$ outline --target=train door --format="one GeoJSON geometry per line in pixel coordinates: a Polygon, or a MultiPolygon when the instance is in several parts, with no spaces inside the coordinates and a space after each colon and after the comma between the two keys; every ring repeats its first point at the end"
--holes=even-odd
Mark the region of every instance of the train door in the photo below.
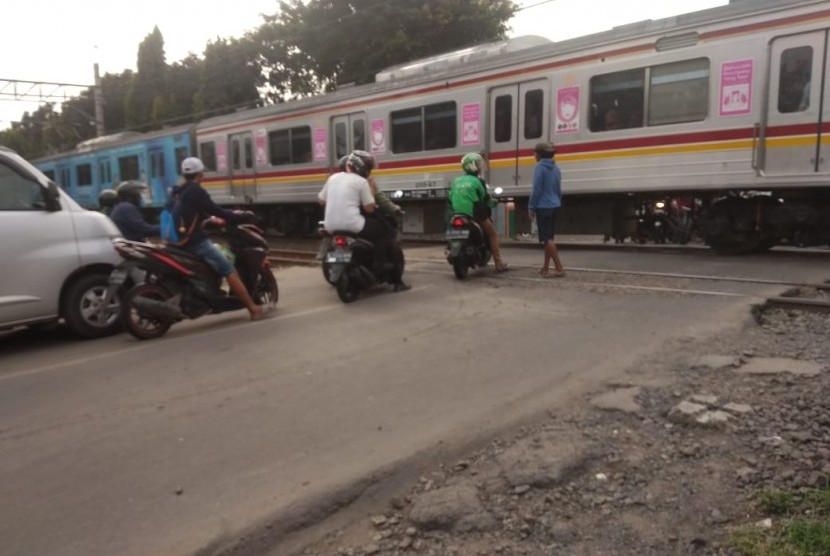
{"type": "Polygon", "coordinates": [[[533,152],[534,145],[548,137],[548,81],[544,79],[492,88],[489,95],[489,131],[488,144],[490,173],[488,182],[494,186],[513,185],[531,185],[534,167],[533,152]]]}
{"type": "Polygon", "coordinates": [[[253,146],[253,135],[249,132],[229,136],[230,138],[230,194],[235,197],[241,197],[247,202],[252,202],[257,198],[256,176],[254,167],[253,146]]]}
{"type": "Polygon", "coordinates": [[[66,163],[61,163],[56,166],[57,174],[57,178],[56,180],[60,187],[70,195],[74,199],[76,199],[75,190],[73,187],[72,174],[72,168],[70,164],[66,163]]]}
{"type": "Polygon", "coordinates": [[[98,170],[99,186],[99,192],[104,189],[113,188],[118,184],[113,183],[111,160],[109,157],[98,157],[96,161],[98,170]]]}
{"type": "Polygon", "coordinates": [[[826,94],[825,79],[827,31],[813,32],[776,38],[771,43],[766,122],[763,132],[762,169],[767,175],[805,175],[828,171],[830,160],[824,161],[821,151],[821,123],[827,120],[827,102],[821,97],[826,94]],[[826,113],[822,115],[822,105],[826,113]]]}
{"type": "Polygon", "coordinates": [[[366,137],[366,126],[365,115],[362,113],[352,113],[352,114],[337,116],[332,119],[332,137],[334,137],[333,146],[334,151],[333,154],[335,163],[342,157],[354,150],[367,150],[366,137]]]}

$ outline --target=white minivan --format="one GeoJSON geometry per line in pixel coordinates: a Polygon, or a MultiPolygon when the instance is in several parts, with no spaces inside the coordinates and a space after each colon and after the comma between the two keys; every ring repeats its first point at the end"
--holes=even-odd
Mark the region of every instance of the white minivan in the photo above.
{"type": "Polygon", "coordinates": [[[83,209],[36,168],[10,149],[0,146],[0,330],[25,325],[48,324],[63,319],[71,330],[80,336],[90,338],[115,333],[120,327],[118,300],[107,306],[103,303],[110,271],[121,261],[112,244],[112,239],[120,235],[116,226],[103,214],[83,209]]]}

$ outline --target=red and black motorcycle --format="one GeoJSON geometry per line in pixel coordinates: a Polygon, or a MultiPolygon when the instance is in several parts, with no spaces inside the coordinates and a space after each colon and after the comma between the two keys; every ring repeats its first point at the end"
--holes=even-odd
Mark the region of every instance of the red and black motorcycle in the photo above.
{"type": "MultiPolygon", "coordinates": [[[[174,323],[187,319],[194,319],[204,315],[242,309],[244,305],[237,297],[222,288],[222,278],[201,258],[175,247],[118,239],[113,241],[116,249],[126,262],[146,272],[146,280],[127,291],[122,302],[122,319],[127,330],[138,339],[152,339],[164,335],[174,323]]],[[[258,304],[276,304],[278,300],[278,287],[267,257],[268,246],[261,229],[252,224],[234,224],[218,218],[211,218],[204,223],[207,232],[221,232],[228,241],[228,254],[253,300],[258,304]]]]}

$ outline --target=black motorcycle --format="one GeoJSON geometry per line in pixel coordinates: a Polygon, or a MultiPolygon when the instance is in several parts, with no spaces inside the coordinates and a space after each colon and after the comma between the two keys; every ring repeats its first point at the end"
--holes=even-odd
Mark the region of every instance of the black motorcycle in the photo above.
{"type": "MultiPolygon", "coordinates": [[[[467,277],[469,269],[478,267],[483,268],[489,263],[492,253],[489,239],[481,226],[472,218],[463,214],[453,214],[450,219],[448,228],[446,232],[447,247],[445,252],[447,260],[453,268],[455,276],[459,279],[463,279],[467,277]]],[[[495,189],[494,193],[499,196],[502,192],[501,187],[495,189]]]]}
{"type": "MultiPolygon", "coordinates": [[[[194,319],[204,315],[241,309],[245,306],[237,297],[221,288],[222,279],[205,260],[175,247],[117,239],[113,244],[128,264],[146,272],[144,281],[128,290],[122,299],[122,320],[127,330],[138,339],[152,339],[164,335],[174,323],[187,319],[194,319]]],[[[254,302],[258,304],[276,304],[278,300],[278,287],[267,257],[267,243],[260,228],[252,224],[234,224],[215,217],[205,222],[205,229],[210,232],[222,231],[228,242],[230,255],[239,274],[254,302]]],[[[110,286],[117,286],[118,276],[110,276],[110,286]]],[[[127,273],[123,273],[123,279],[127,280],[127,273]]]]}
{"type": "Polygon", "coordinates": [[[357,299],[360,292],[384,283],[394,284],[395,276],[402,275],[405,263],[403,252],[399,244],[395,242],[395,260],[390,262],[381,262],[376,260],[374,243],[349,232],[337,231],[331,234],[328,248],[323,259],[323,274],[327,281],[336,287],[338,296],[343,303],[350,303],[357,299]]]}

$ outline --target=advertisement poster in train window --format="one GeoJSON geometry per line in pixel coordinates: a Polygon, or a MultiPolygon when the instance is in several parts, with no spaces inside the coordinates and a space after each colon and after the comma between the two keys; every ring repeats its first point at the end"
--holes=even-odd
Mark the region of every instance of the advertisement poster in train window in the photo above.
{"type": "Polygon", "coordinates": [[[315,128],[313,133],[314,149],[314,161],[322,161],[327,160],[327,132],[325,128],[315,128]]]}
{"type": "Polygon", "coordinates": [[[264,129],[257,129],[254,133],[255,154],[256,166],[259,167],[267,165],[267,152],[266,148],[267,136],[267,131],[264,129]]]}
{"type": "Polygon", "coordinates": [[[385,120],[381,118],[372,120],[371,125],[371,152],[374,154],[385,154],[385,120]]]}
{"type": "Polygon", "coordinates": [[[721,66],[720,100],[719,113],[720,117],[750,114],[752,101],[752,84],[754,60],[749,59],[725,62],[721,66]]]}
{"type": "Polygon", "coordinates": [[[463,104],[462,111],[462,145],[472,145],[480,143],[480,120],[481,110],[480,103],[463,104]]]}
{"type": "Polygon", "coordinates": [[[556,101],[556,114],[555,133],[560,134],[575,133],[579,131],[580,101],[580,87],[565,87],[557,90],[556,101]]]}
{"type": "Polygon", "coordinates": [[[217,171],[222,172],[227,171],[228,166],[227,157],[227,143],[222,140],[217,141],[216,149],[217,165],[217,171]]]}

